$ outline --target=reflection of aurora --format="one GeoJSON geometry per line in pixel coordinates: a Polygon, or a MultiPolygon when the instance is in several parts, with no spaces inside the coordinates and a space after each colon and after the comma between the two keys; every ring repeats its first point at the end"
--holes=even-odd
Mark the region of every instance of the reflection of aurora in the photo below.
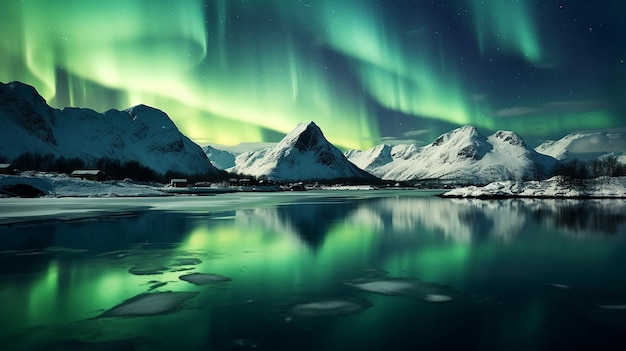
{"type": "Polygon", "coordinates": [[[156,1],[138,0],[85,0],[69,5],[63,0],[25,0],[1,2],[0,81],[20,80],[35,86],[55,107],[72,106],[90,107],[100,111],[143,103],[165,110],[183,132],[199,143],[232,144],[243,141],[276,141],[299,122],[315,120],[332,142],[342,147],[365,149],[379,143],[384,136],[400,137],[411,129],[426,130],[423,141],[429,141],[452,126],[471,124],[491,130],[504,129],[544,136],[559,136],[574,129],[613,127],[621,124],[609,103],[602,102],[622,89],[620,81],[599,87],[586,77],[556,89],[551,83],[561,67],[576,67],[555,54],[566,50],[553,45],[560,42],[549,36],[560,23],[538,20],[541,11],[528,0],[505,3],[499,0],[450,2],[465,11],[427,3],[395,8],[382,1],[339,2],[335,0],[239,2],[223,0],[156,1]],[[561,103],[559,111],[541,111],[551,100],[561,103]],[[498,113],[525,113],[517,118],[498,118],[498,113]],[[572,99],[571,86],[587,87],[572,99]],[[517,107],[542,101],[536,108],[517,107]],[[515,72],[500,73],[515,63],[515,72]],[[500,86],[494,86],[494,73],[500,86]]]}
{"type": "MultiPolygon", "coordinates": [[[[21,278],[3,280],[0,301],[6,308],[0,316],[0,335],[20,333],[35,325],[43,325],[39,335],[63,330],[66,337],[99,332],[104,322],[88,320],[103,311],[147,290],[158,282],[166,283],[160,291],[201,291],[192,302],[193,307],[209,305],[220,308],[194,309],[161,320],[127,319],[111,322],[107,330],[114,333],[143,332],[158,333],[151,323],[170,329],[172,323],[184,322],[189,329],[189,338],[206,339],[204,331],[191,327],[216,315],[249,300],[277,303],[294,302],[294,296],[317,294],[332,296],[338,282],[361,277],[367,269],[385,269],[393,276],[414,277],[425,281],[442,282],[460,290],[467,280],[491,279],[516,284],[505,268],[539,269],[540,274],[569,271],[578,278],[580,266],[599,267],[609,262],[622,263],[626,205],[616,201],[513,200],[499,201],[453,200],[420,196],[419,192],[396,192],[391,191],[353,192],[254,195],[254,206],[243,205],[242,195],[171,201],[161,199],[164,211],[153,211],[100,220],[44,222],[25,225],[0,226],[2,276],[9,274],[21,278]],[[181,280],[180,261],[190,262],[196,272],[220,274],[234,279],[225,286],[205,289],[181,280]],[[166,273],[155,275],[133,275],[128,270],[138,263],[167,267],[166,273]],[[598,233],[619,235],[614,238],[598,237],[598,233]],[[219,201],[228,211],[213,206],[219,201]],[[15,254],[21,250],[31,255],[15,254]]],[[[384,305],[376,297],[368,296],[377,307],[363,316],[365,325],[379,328],[384,305]]],[[[152,200],[131,199],[126,205],[144,201],[154,204],[152,200]]],[[[213,324],[236,323],[231,317],[213,324]]],[[[124,201],[107,202],[111,207],[123,205],[124,201]]]]}

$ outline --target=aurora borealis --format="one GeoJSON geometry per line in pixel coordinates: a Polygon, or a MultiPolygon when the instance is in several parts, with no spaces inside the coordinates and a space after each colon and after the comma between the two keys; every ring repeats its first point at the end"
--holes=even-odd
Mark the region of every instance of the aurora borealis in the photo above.
{"type": "Polygon", "coordinates": [[[112,108],[122,109],[141,103],[159,108],[169,114],[181,131],[200,144],[236,144],[242,142],[277,141],[299,122],[316,121],[328,139],[339,147],[364,149],[383,142],[429,142],[442,133],[467,123],[489,132],[502,129],[518,132],[533,146],[548,138],[559,138],[572,131],[626,129],[626,45],[626,3],[620,0],[584,1],[474,0],[409,1],[375,0],[247,0],[187,0],[183,1],[147,0],[25,0],[0,2],[0,82],[18,80],[33,85],[53,107],[78,106],[103,111],[112,108]]]}

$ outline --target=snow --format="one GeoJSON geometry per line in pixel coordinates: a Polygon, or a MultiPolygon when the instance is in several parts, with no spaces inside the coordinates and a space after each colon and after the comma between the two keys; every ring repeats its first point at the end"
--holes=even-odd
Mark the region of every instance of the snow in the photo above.
{"type": "Polygon", "coordinates": [[[111,181],[99,182],[80,179],[71,177],[65,174],[61,174],[45,172],[23,172],[19,175],[0,175],[0,189],[9,185],[22,184],[26,184],[38,189],[43,192],[45,197],[115,197],[162,196],[167,194],[157,189],[159,187],[125,181],[111,181]]]}
{"type": "Polygon", "coordinates": [[[195,292],[160,292],[158,293],[146,293],[138,295],[104,312],[99,318],[122,317],[132,317],[149,316],[165,314],[176,312],[182,309],[186,301],[195,297],[199,293],[195,292]]]}
{"type": "Polygon", "coordinates": [[[405,181],[424,179],[441,179],[464,183],[484,184],[493,181],[512,179],[516,180],[537,178],[540,173],[552,169],[556,160],[548,156],[540,154],[529,148],[520,136],[510,131],[499,131],[488,137],[484,137],[477,129],[471,126],[465,126],[443,134],[430,144],[420,148],[415,145],[398,145],[393,147],[383,144],[366,151],[347,151],[346,155],[350,161],[373,174],[386,180],[405,181]]]}
{"type": "Polygon", "coordinates": [[[322,317],[330,317],[343,316],[358,313],[367,309],[374,305],[369,302],[364,300],[350,299],[328,299],[326,300],[312,301],[293,305],[288,312],[290,316],[303,318],[322,317]]]}
{"type": "Polygon", "coordinates": [[[313,122],[308,123],[300,123],[273,148],[268,148],[258,151],[247,152],[237,156],[234,167],[230,168],[230,172],[260,177],[266,177],[271,180],[284,181],[296,181],[318,179],[356,178],[367,179],[375,179],[372,175],[357,167],[346,159],[342,152],[325,139],[321,129],[313,122]]]}
{"type": "Polygon", "coordinates": [[[101,113],[88,109],[74,108],[52,109],[33,87],[17,82],[0,84],[0,144],[1,156],[11,160],[23,153],[28,152],[44,155],[48,154],[69,159],[77,157],[84,161],[94,163],[100,158],[118,159],[122,162],[136,161],[162,174],[170,170],[187,174],[218,172],[210,163],[201,148],[180,132],[166,113],[141,104],[123,111],[111,110],[101,113]]]}
{"type": "Polygon", "coordinates": [[[447,286],[436,283],[423,281],[411,278],[387,278],[361,282],[359,280],[344,283],[347,285],[360,290],[378,294],[393,296],[404,296],[418,299],[427,302],[434,303],[451,301],[453,297],[449,295],[456,294],[453,289],[447,286]]]}
{"type": "Polygon", "coordinates": [[[578,159],[582,161],[590,161],[610,155],[616,156],[621,163],[626,162],[626,139],[622,138],[622,133],[592,132],[587,133],[571,133],[558,140],[549,140],[541,144],[534,149],[538,152],[553,157],[561,161],[569,161],[574,159],[578,159]]]}
{"type": "Polygon", "coordinates": [[[191,273],[184,275],[180,276],[179,279],[186,281],[195,285],[204,285],[216,283],[223,282],[231,281],[232,279],[228,277],[217,274],[207,273],[191,273]]]}
{"type": "Polygon", "coordinates": [[[224,170],[235,166],[235,160],[239,153],[236,153],[218,149],[209,145],[202,148],[204,152],[215,167],[219,169],[224,170]]]}
{"type": "Polygon", "coordinates": [[[561,177],[557,176],[544,181],[506,181],[494,182],[482,187],[478,186],[470,186],[453,189],[441,195],[444,197],[465,197],[484,198],[507,197],[536,197],[559,198],[626,198],[626,177],[608,177],[586,180],[567,180],[561,177]]]}

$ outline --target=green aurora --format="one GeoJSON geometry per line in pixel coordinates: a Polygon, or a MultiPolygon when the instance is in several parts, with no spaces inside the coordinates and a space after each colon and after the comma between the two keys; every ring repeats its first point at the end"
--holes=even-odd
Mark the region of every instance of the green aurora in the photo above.
{"type": "Polygon", "coordinates": [[[146,103],[167,112],[182,132],[198,143],[232,145],[242,142],[277,141],[299,122],[316,121],[330,141],[343,148],[365,149],[385,141],[431,142],[440,133],[468,123],[490,132],[500,129],[514,130],[531,141],[560,137],[575,130],[624,128],[623,113],[626,109],[620,97],[626,86],[626,53],[623,44],[626,30],[617,13],[626,11],[625,4],[615,1],[536,4],[532,1],[464,0],[419,2],[314,0],[310,1],[265,0],[261,1],[194,0],[178,1],[119,0],[101,1],[26,0],[0,2],[0,82],[18,80],[35,86],[51,105],[87,107],[100,111],[146,103]]]}

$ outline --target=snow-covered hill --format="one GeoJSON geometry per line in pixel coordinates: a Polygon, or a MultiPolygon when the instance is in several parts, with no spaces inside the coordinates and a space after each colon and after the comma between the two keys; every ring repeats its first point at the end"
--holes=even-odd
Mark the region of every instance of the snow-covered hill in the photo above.
{"type": "Polygon", "coordinates": [[[19,82],[14,82],[6,84],[0,83],[0,156],[10,161],[25,152],[69,158],[77,157],[88,163],[101,158],[117,159],[123,162],[135,160],[161,174],[172,171],[190,174],[217,172],[216,168],[211,165],[202,149],[179,131],[169,117],[162,111],[143,105],[139,105],[123,111],[111,110],[104,113],[99,113],[89,109],[71,108],[57,109],[51,108],[33,87],[19,82]]]}
{"type": "Polygon", "coordinates": [[[238,154],[228,151],[215,148],[212,146],[208,145],[202,148],[202,149],[207,156],[210,161],[212,165],[219,169],[224,170],[235,166],[235,160],[238,154]]]}
{"type": "Polygon", "coordinates": [[[346,154],[351,161],[383,179],[402,181],[425,179],[440,179],[466,183],[483,184],[500,180],[509,180],[534,179],[552,169],[556,161],[551,157],[540,154],[528,147],[518,134],[506,131],[499,131],[488,137],[483,136],[477,129],[471,126],[464,126],[442,135],[430,144],[421,148],[411,145],[389,147],[384,145],[362,152],[347,152],[346,154]]]}
{"type": "Polygon", "coordinates": [[[385,175],[386,171],[391,166],[386,166],[397,160],[407,160],[414,156],[419,152],[419,148],[415,145],[406,144],[393,146],[385,144],[381,144],[368,150],[363,151],[359,150],[351,150],[344,153],[344,154],[348,160],[356,165],[360,168],[365,170],[374,175],[381,177],[385,175]]]}
{"type": "Polygon", "coordinates": [[[286,181],[293,181],[323,179],[357,178],[364,179],[376,179],[372,175],[364,171],[348,161],[342,153],[325,138],[321,130],[314,122],[300,124],[286,136],[275,147],[253,152],[247,152],[237,156],[235,166],[229,170],[235,173],[245,174],[259,177],[264,176],[271,180],[286,181]]]}
{"type": "Polygon", "coordinates": [[[626,163],[626,141],[621,134],[601,132],[593,132],[589,133],[571,133],[560,139],[555,141],[549,140],[541,144],[534,149],[542,154],[548,155],[565,162],[575,159],[582,161],[590,161],[610,155],[616,156],[621,163],[626,163]]]}

